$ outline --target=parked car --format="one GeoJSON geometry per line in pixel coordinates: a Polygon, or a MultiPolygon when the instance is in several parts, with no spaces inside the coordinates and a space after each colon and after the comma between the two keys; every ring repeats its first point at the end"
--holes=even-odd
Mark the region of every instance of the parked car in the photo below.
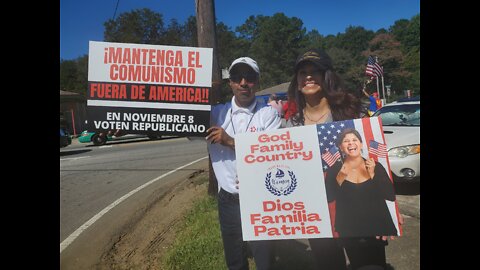
{"type": "Polygon", "coordinates": [[[60,148],[66,147],[72,143],[72,139],[70,135],[66,129],[61,127],[60,128],[60,148]]]}
{"type": "MultiPolygon", "coordinates": [[[[106,134],[101,134],[98,132],[93,132],[86,130],[84,131],[83,131],[78,139],[79,143],[87,143],[91,142],[95,145],[97,146],[106,144],[108,141],[112,141],[116,138],[124,136],[125,134],[118,130],[116,131],[107,132],[106,134]]],[[[151,134],[147,135],[143,135],[146,136],[152,140],[161,138],[161,135],[151,134]]]]}
{"type": "Polygon", "coordinates": [[[399,100],[385,105],[371,116],[377,116],[381,118],[385,136],[390,164],[394,182],[420,182],[420,101],[418,97],[399,100]]]}
{"type": "Polygon", "coordinates": [[[82,132],[79,137],[78,140],[80,143],[88,143],[92,142],[95,145],[103,145],[108,141],[112,140],[112,136],[111,135],[101,136],[101,134],[97,132],[93,132],[85,130],[85,131],[82,132]]]}

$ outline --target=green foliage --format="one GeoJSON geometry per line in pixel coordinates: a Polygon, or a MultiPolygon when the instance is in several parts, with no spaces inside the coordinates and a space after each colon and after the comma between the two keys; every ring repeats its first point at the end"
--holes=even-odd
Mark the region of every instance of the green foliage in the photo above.
{"type": "Polygon", "coordinates": [[[87,92],[88,82],[88,55],[84,55],[74,60],[60,60],[60,90],[78,93],[86,96],[87,92]]]}
{"type": "Polygon", "coordinates": [[[346,28],[346,29],[344,34],[338,34],[337,37],[338,43],[337,43],[339,47],[346,50],[350,52],[351,55],[355,57],[359,57],[364,50],[368,49],[369,42],[374,36],[373,31],[368,31],[363,28],[359,26],[355,27],[354,26],[350,26],[346,28]]]}
{"type": "Polygon", "coordinates": [[[351,89],[352,90],[357,88],[356,84],[361,85],[361,80],[359,72],[362,72],[358,69],[359,65],[355,61],[354,57],[351,55],[350,51],[336,47],[329,48],[325,51],[331,56],[336,71],[343,79],[347,89],[351,89]]]}
{"type": "Polygon", "coordinates": [[[171,19],[168,29],[166,30],[160,38],[160,44],[165,44],[177,46],[182,46],[184,43],[183,38],[182,40],[184,30],[182,26],[180,25],[176,19],[171,19]]]}
{"type": "Polygon", "coordinates": [[[413,49],[418,50],[420,46],[420,13],[411,18],[411,20],[402,19],[395,22],[395,24],[388,30],[394,35],[397,40],[401,42],[402,46],[405,51],[409,51],[413,49]]]}
{"type": "Polygon", "coordinates": [[[420,52],[417,50],[413,49],[407,53],[404,63],[405,69],[409,71],[411,75],[410,76],[410,80],[407,85],[407,89],[411,89],[415,91],[419,96],[420,92],[420,52]]]}
{"type": "Polygon", "coordinates": [[[401,19],[396,21],[395,20],[394,25],[393,25],[389,28],[389,32],[394,35],[395,39],[401,42],[403,42],[405,39],[407,28],[409,24],[409,21],[406,19],[401,19]]]}
{"type": "Polygon", "coordinates": [[[270,86],[277,85],[289,81],[292,75],[294,62],[301,48],[305,46],[306,42],[305,35],[305,29],[301,20],[295,17],[289,18],[282,13],[277,13],[272,16],[250,16],[245,24],[237,28],[240,32],[242,36],[246,37],[251,43],[248,53],[251,57],[257,60],[261,70],[261,88],[266,88],[270,86]]]}
{"type": "Polygon", "coordinates": [[[188,16],[186,23],[183,26],[183,34],[184,46],[195,47],[197,46],[198,42],[197,34],[197,30],[196,17],[192,16],[188,16]]]}
{"type": "Polygon", "coordinates": [[[235,33],[230,30],[230,28],[221,22],[216,25],[217,48],[218,52],[218,61],[220,68],[228,68],[233,60],[242,56],[248,55],[242,43],[243,40],[235,36],[235,33]]]}
{"type": "Polygon", "coordinates": [[[409,25],[408,26],[407,32],[406,39],[404,42],[406,47],[411,47],[419,50],[420,48],[420,13],[412,18],[409,25]]]}
{"type": "Polygon", "coordinates": [[[384,81],[386,85],[391,84],[393,89],[408,89],[412,74],[405,66],[405,55],[402,49],[400,42],[396,40],[392,34],[381,34],[374,37],[369,44],[369,50],[364,52],[365,58],[369,55],[376,55],[380,64],[384,70],[384,81]]]}
{"type": "Polygon", "coordinates": [[[77,65],[75,61],[73,60],[62,60],[61,58],[60,63],[60,89],[62,90],[69,91],[66,89],[74,89],[74,87],[76,79],[77,69],[77,65]]]}
{"type": "Polygon", "coordinates": [[[104,40],[108,42],[139,43],[137,44],[160,44],[161,38],[164,34],[164,22],[161,14],[154,12],[149,9],[145,8],[143,9],[136,9],[130,12],[126,12],[121,14],[114,20],[111,19],[104,23],[105,28],[104,35],[104,40]]]}
{"type": "MultiPolygon", "coordinates": [[[[297,56],[307,48],[320,48],[326,50],[332,57],[336,71],[340,74],[348,88],[355,92],[359,90],[367,78],[364,73],[368,55],[378,56],[380,65],[384,68],[384,85],[391,85],[393,91],[402,92],[406,89],[411,89],[418,93],[420,92],[420,13],[409,19],[397,20],[388,30],[382,29],[374,32],[361,26],[348,26],[342,34],[324,36],[315,29],[307,33],[300,18],[288,17],[281,13],[277,13],[272,16],[257,15],[248,17],[244,24],[236,27],[234,31],[221,22],[216,24],[217,50],[217,57],[220,68],[227,68],[234,59],[243,56],[250,56],[258,62],[261,72],[260,88],[263,89],[290,81],[297,56]]],[[[123,13],[114,20],[105,21],[104,40],[110,42],[188,46],[197,47],[196,17],[190,16],[183,25],[173,18],[165,28],[162,15],[146,8],[123,13]]],[[[85,94],[87,90],[87,75],[88,55],[72,60],[60,60],[60,87],[65,90],[85,94]]],[[[220,101],[230,100],[231,94],[228,84],[222,83],[220,101]]]]}
{"type": "Polygon", "coordinates": [[[308,32],[305,36],[306,40],[305,45],[306,48],[317,48],[324,49],[325,51],[326,45],[326,39],[315,29],[311,30],[313,31],[308,32]]]}
{"type": "Polygon", "coordinates": [[[173,245],[167,252],[164,260],[162,269],[172,270],[181,269],[226,269],[223,251],[223,244],[221,238],[216,201],[212,196],[206,196],[196,204],[186,217],[185,222],[177,230],[178,235],[173,245]]]}

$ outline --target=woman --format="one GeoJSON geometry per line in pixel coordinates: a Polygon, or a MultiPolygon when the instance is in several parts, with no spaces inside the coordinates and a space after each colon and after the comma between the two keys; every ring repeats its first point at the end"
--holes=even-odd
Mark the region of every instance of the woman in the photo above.
{"type": "Polygon", "coordinates": [[[289,96],[293,96],[297,105],[297,111],[289,120],[287,126],[296,126],[312,124],[318,124],[328,122],[359,118],[367,114],[360,100],[351,92],[345,89],[339,76],[334,72],[331,58],[323,51],[312,49],[302,55],[297,59],[295,67],[295,74],[290,83],[288,90],[289,96]]]}
{"type": "MultiPolygon", "coordinates": [[[[296,61],[294,72],[295,72],[288,89],[289,96],[295,97],[298,112],[287,120],[286,127],[308,125],[359,118],[368,115],[361,102],[353,93],[345,89],[341,80],[334,70],[331,58],[323,50],[311,49],[299,56],[296,61]]],[[[320,269],[346,269],[346,261],[343,250],[344,245],[349,257],[350,265],[355,267],[364,265],[377,264],[385,265],[385,240],[372,238],[360,238],[342,239],[338,242],[336,238],[324,238],[308,239],[319,270],[320,269]],[[361,254],[361,259],[357,259],[357,253],[361,254]],[[348,250],[354,250],[351,257],[348,250]]]]}
{"type": "Polygon", "coordinates": [[[339,136],[336,144],[342,155],[343,163],[337,162],[327,170],[326,179],[327,198],[329,202],[336,200],[335,230],[339,233],[340,237],[351,237],[385,235],[397,235],[397,231],[387,206],[384,200],[395,201],[395,195],[393,186],[387,173],[382,164],[374,161],[373,158],[367,159],[363,158],[361,152],[363,144],[362,138],[358,131],[354,129],[348,128],[342,131],[339,136]]]}

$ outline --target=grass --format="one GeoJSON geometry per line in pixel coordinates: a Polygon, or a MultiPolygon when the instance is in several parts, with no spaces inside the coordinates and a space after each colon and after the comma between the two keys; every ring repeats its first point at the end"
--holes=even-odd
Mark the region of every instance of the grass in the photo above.
{"type": "Polygon", "coordinates": [[[221,238],[218,220],[217,208],[215,199],[206,194],[199,201],[195,202],[194,206],[189,212],[185,218],[182,225],[177,230],[177,236],[172,247],[168,250],[162,263],[162,269],[174,270],[181,269],[226,269],[225,264],[223,250],[223,246],[221,238]]]}
{"type": "MultiPolygon", "coordinates": [[[[188,269],[207,270],[218,270],[227,269],[225,263],[219,223],[216,199],[210,196],[206,194],[197,201],[176,230],[176,238],[172,246],[166,253],[160,264],[163,265],[161,269],[172,270],[183,270],[188,269]]],[[[305,244],[299,242],[294,240],[276,240],[275,247],[276,261],[273,268],[277,270],[298,269],[308,270],[313,268],[313,259],[305,244]]],[[[252,258],[249,258],[250,270],[256,270],[255,265],[252,258]]]]}

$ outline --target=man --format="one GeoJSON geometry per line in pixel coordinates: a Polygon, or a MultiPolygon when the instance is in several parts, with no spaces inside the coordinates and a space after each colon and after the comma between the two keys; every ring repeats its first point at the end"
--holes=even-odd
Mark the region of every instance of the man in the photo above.
{"type": "Polygon", "coordinates": [[[370,101],[368,109],[367,109],[369,116],[372,116],[373,114],[377,109],[377,93],[373,93],[371,96],[365,89],[365,86],[362,90],[362,91],[367,98],[369,98],[369,102],[370,101]]]}
{"type": "Polygon", "coordinates": [[[376,108],[377,110],[381,108],[382,108],[382,100],[379,98],[378,93],[373,93],[373,97],[375,98],[376,104],[376,108]]]}
{"type": "MultiPolygon", "coordinates": [[[[276,110],[270,106],[256,102],[255,93],[258,89],[260,72],[256,61],[248,57],[242,57],[233,61],[229,69],[230,76],[229,83],[234,95],[230,102],[213,106],[211,113],[211,126],[207,131],[208,148],[213,169],[217,179],[219,188],[218,199],[218,206],[219,218],[226,262],[229,270],[249,270],[248,265],[246,245],[242,238],[241,218],[239,201],[238,184],[236,169],[235,150],[235,134],[250,132],[259,132],[272,129],[278,129],[281,123],[281,119],[276,110]]],[[[271,241],[253,241],[249,243],[258,270],[271,269],[273,245],[271,241]]]]}
{"type": "Polygon", "coordinates": [[[281,117],[282,117],[283,113],[283,102],[278,97],[275,93],[272,93],[269,97],[268,101],[268,105],[269,105],[276,109],[281,117]]]}

